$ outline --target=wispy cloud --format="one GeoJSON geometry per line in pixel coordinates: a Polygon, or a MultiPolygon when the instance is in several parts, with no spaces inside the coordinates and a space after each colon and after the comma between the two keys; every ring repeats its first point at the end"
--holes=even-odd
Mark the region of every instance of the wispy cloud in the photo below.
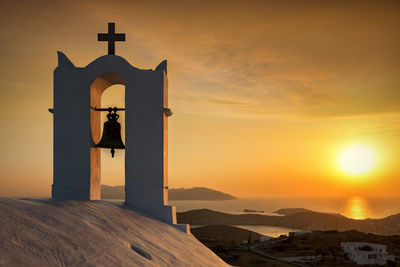
{"type": "Polygon", "coordinates": [[[295,15],[293,11],[284,9],[278,4],[274,2],[273,7],[283,12],[273,15],[266,5],[259,4],[250,11],[245,7],[243,11],[234,4],[227,11],[231,16],[226,16],[221,5],[216,4],[204,20],[203,14],[182,7],[181,13],[170,16],[159,14],[157,19],[164,21],[156,30],[152,24],[143,26],[142,30],[135,30],[130,33],[147,46],[152,53],[169,59],[171,96],[178,109],[189,112],[208,112],[221,115],[228,114],[263,116],[316,117],[353,116],[359,114],[400,111],[400,105],[394,100],[400,97],[398,72],[400,55],[397,48],[400,44],[400,38],[393,39],[388,36],[397,36],[395,32],[399,23],[394,20],[398,15],[383,6],[367,8],[356,16],[357,24],[353,13],[332,13],[324,9],[314,10],[315,6],[306,11],[308,19],[302,19],[295,15]],[[378,19],[373,22],[367,16],[372,9],[378,19]],[[182,14],[190,14],[190,20],[182,14]]]}
{"type": "MultiPolygon", "coordinates": [[[[157,8],[153,4],[133,1],[120,1],[116,4],[101,0],[95,5],[85,2],[78,8],[73,4],[64,4],[67,12],[61,16],[67,17],[76,11],[86,16],[79,16],[76,24],[91,21],[76,37],[74,29],[80,25],[59,23],[63,20],[52,11],[59,8],[50,4],[46,7],[49,14],[48,20],[32,17],[32,25],[44,29],[43,35],[48,36],[47,45],[59,44],[60,34],[52,34],[45,26],[51,20],[65,36],[74,36],[73,41],[66,38],[61,44],[73,52],[71,59],[78,60],[77,65],[92,60],[87,53],[93,51],[92,42],[78,41],[93,33],[93,27],[104,26],[104,20],[114,20],[117,13],[118,30],[126,32],[128,41],[116,49],[138,67],[154,67],[164,58],[169,59],[170,102],[175,105],[175,110],[194,113],[208,112],[216,115],[258,116],[314,117],[355,116],[359,114],[370,114],[400,111],[400,104],[395,100],[400,98],[400,63],[400,39],[397,33],[399,26],[399,5],[363,3],[362,9],[355,3],[346,5],[346,12],[331,12],[343,8],[342,3],[323,4],[311,1],[307,7],[292,0],[290,8],[278,1],[245,3],[241,2],[208,1],[184,3],[158,3],[157,8]],[[76,55],[81,51],[86,51],[84,56],[76,55]],[[300,9],[305,16],[297,15],[300,9]]],[[[6,46],[27,48],[21,43],[13,43],[11,33],[19,29],[18,21],[11,18],[9,34],[1,37],[6,46]]],[[[39,47],[43,42],[31,32],[27,33],[33,47],[39,47]]],[[[20,11],[19,4],[14,4],[16,17],[30,19],[20,11]]],[[[33,65],[37,58],[29,58],[29,64],[33,65]]],[[[30,8],[39,9],[27,2],[30,8]]]]}
{"type": "Polygon", "coordinates": [[[239,102],[232,101],[220,100],[211,100],[210,102],[214,104],[221,105],[238,106],[247,106],[248,104],[249,103],[239,102]]]}

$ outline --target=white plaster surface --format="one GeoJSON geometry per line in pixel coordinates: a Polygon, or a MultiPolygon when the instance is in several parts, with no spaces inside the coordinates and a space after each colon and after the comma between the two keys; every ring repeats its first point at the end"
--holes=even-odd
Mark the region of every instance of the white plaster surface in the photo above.
{"type": "MultiPolygon", "coordinates": [[[[176,224],[176,212],[174,207],[167,205],[168,195],[167,189],[168,183],[167,118],[163,111],[168,105],[168,91],[166,61],[162,62],[155,70],[142,70],[134,67],[121,57],[113,55],[102,56],[83,68],[75,67],[63,53],[58,52],[59,65],[54,72],[54,178],[52,189],[52,197],[58,199],[93,200],[100,199],[101,170],[100,148],[93,148],[93,143],[101,137],[99,116],[89,106],[101,106],[101,93],[113,84],[125,84],[125,148],[125,178],[126,204],[169,224],[176,224]]],[[[186,231],[188,227],[183,225],[177,227],[186,231]]]]}
{"type": "Polygon", "coordinates": [[[126,207],[101,201],[50,200],[52,199],[34,200],[30,199],[22,200],[0,198],[0,266],[175,266],[228,266],[222,260],[190,234],[183,233],[172,226],[144,216],[126,207]]]}

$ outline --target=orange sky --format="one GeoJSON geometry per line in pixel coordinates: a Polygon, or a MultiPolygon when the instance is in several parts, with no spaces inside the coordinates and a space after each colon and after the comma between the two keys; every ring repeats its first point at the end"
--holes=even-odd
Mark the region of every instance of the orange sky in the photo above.
{"type": "MultiPolygon", "coordinates": [[[[395,1],[134,1],[20,1],[3,1],[0,34],[0,95],[2,152],[0,158],[0,196],[49,196],[52,182],[52,118],[47,109],[52,106],[53,71],[57,64],[56,50],[64,52],[76,66],[84,66],[107,52],[106,44],[97,42],[97,33],[106,31],[108,21],[116,21],[116,30],[127,34],[127,42],[116,45],[116,52],[138,68],[153,68],[164,59],[168,59],[169,103],[175,114],[169,119],[169,187],[205,186],[242,196],[272,197],[303,196],[397,196],[400,192],[400,48],[400,3],[395,1]],[[378,159],[376,168],[370,173],[361,177],[352,177],[341,172],[336,165],[339,150],[352,143],[366,144],[375,151],[378,159]]],[[[114,185],[123,183],[121,154],[114,160],[107,158],[108,152],[103,154],[104,183],[114,185]]],[[[103,98],[103,103],[116,104],[123,90],[110,89],[108,99],[103,98]]]]}

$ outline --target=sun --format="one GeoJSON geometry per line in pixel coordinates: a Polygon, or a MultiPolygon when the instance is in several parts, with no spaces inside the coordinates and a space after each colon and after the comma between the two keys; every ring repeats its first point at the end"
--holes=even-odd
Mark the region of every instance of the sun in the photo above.
{"type": "Polygon", "coordinates": [[[339,155],[338,162],[340,169],[345,172],[352,175],[361,175],[367,173],[375,167],[376,163],[376,158],[375,154],[373,150],[367,146],[363,145],[356,144],[354,145],[350,145],[346,147],[341,151],[339,155]]]}

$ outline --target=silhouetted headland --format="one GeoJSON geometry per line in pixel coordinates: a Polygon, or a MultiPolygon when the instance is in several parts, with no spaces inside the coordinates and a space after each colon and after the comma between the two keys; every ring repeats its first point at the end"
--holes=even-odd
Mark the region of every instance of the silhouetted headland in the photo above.
{"type": "MultiPolygon", "coordinates": [[[[225,193],[215,190],[203,187],[196,187],[192,188],[188,188],[168,189],[168,196],[169,200],[208,200],[212,201],[229,200],[233,200],[237,199],[237,198],[227,193],[225,193]]],[[[125,199],[124,190],[125,190],[124,186],[115,186],[101,185],[101,199],[125,199]]]]}

